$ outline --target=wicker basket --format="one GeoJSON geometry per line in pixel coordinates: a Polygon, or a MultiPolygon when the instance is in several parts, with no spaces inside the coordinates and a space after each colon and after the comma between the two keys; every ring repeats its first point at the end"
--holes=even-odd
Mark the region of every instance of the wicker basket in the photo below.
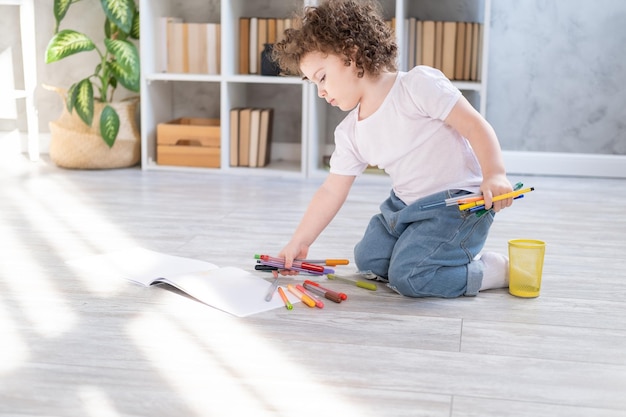
{"type": "MultiPolygon", "coordinates": [[[[138,163],[140,159],[140,137],[135,116],[138,103],[137,98],[108,104],[118,112],[120,120],[120,127],[118,135],[113,147],[109,148],[102,138],[99,132],[99,125],[100,115],[106,104],[97,102],[95,104],[93,122],[91,127],[86,125],[75,112],[69,113],[65,104],[62,114],[58,120],[49,123],[51,138],[49,151],[51,160],[60,167],[76,169],[105,169],[129,167],[138,163]]],[[[65,102],[65,91],[54,87],[49,88],[59,93],[65,102]]]]}

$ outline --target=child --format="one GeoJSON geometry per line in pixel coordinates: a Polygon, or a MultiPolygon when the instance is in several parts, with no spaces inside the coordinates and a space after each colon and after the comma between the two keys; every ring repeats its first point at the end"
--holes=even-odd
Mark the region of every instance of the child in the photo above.
{"type": "Polygon", "coordinates": [[[381,212],[372,218],[354,253],[358,270],[370,270],[400,294],[412,297],[443,297],[474,296],[481,290],[508,286],[508,258],[490,251],[480,254],[496,212],[511,205],[512,199],[493,202],[491,197],[513,191],[507,178],[498,141],[493,129],[440,71],[420,65],[408,72],[397,72],[395,63],[397,48],[391,31],[380,16],[376,6],[361,0],[324,0],[318,7],[306,7],[295,27],[286,31],[284,39],[274,47],[274,57],[284,73],[299,74],[317,86],[319,97],[349,114],[335,129],[335,149],[330,161],[330,174],[315,194],[292,238],[279,254],[288,269],[295,258],[306,258],[310,246],[341,208],[356,177],[370,164],[385,170],[392,180],[391,196],[380,205],[381,212]],[[455,206],[425,210],[420,207],[430,203],[479,191],[484,195],[486,209],[493,208],[485,216],[465,215],[455,206]]]}

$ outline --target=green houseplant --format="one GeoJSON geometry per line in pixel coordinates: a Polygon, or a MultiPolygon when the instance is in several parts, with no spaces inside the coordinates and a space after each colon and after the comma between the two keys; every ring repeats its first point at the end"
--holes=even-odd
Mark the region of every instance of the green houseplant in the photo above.
{"type": "MultiPolygon", "coordinates": [[[[103,44],[98,45],[85,34],[71,29],[61,29],[61,24],[71,6],[81,0],[54,0],[53,11],[56,22],[55,32],[47,47],[45,61],[48,65],[79,53],[88,52],[97,53],[100,58],[92,73],[72,84],[64,95],[66,111],[63,116],[67,128],[68,115],[76,119],[76,115],[88,127],[98,133],[108,148],[113,148],[120,131],[120,115],[114,104],[114,94],[116,89],[121,86],[132,92],[140,92],[140,62],[138,50],[133,41],[139,39],[139,10],[134,0],[96,0],[100,3],[104,16],[104,35],[103,44]]],[[[129,118],[122,116],[122,122],[129,118]]]]}

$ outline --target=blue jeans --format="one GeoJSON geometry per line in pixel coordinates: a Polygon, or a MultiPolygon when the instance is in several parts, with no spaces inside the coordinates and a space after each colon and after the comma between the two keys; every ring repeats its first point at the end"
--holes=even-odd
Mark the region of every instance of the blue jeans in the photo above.
{"type": "Polygon", "coordinates": [[[482,263],[473,260],[483,247],[494,218],[492,210],[480,217],[462,212],[455,206],[421,209],[423,205],[462,195],[467,192],[456,190],[449,190],[425,197],[408,206],[397,197],[393,191],[388,199],[381,204],[380,213],[372,217],[361,241],[354,248],[356,266],[360,271],[370,270],[375,274],[389,280],[388,286],[402,295],[413,297],[426,297],[430,296],[451,298],[463,295],[470,296],[476,295],[481,285],[483,276],[482,263]]]}

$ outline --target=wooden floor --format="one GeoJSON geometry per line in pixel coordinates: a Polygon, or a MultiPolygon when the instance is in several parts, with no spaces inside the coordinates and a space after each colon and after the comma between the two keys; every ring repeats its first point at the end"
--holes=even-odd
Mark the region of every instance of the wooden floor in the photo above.
{"type": "MultiPolygon", "coordinates": [[[[382,286],[375,293],[333,281],[326,285],[346,292],[350,298],[342,304],[328,303],[323,310],[297,305],[294,310],[278,309],[239,320],[164,288],[145,288],[116,278],[104,279],[71,270],[65,261],[133,246],[252,270],[254,252],[276,253],[285,244],[320,181],[141,170],[77,171],[59,169],[47,162],[30,163],[20,156],[0,159],[0,347],[0,416],[370,416],[497,417],[508,416],[625,417],[626,409],[626,180],[510,176],[537,190],[498,216],[486,247],[506,253],[508,239],[524,237],[547,241],[542,295],[535,299],[515,298],[503,290],[485,291],[475,298],[444,299],[406,299],[382,286]]],[[[352,257],[352,248],[389,189],[386,181],[358,180],[344,208],[310,252],[312,257],[352,257]]]]}

